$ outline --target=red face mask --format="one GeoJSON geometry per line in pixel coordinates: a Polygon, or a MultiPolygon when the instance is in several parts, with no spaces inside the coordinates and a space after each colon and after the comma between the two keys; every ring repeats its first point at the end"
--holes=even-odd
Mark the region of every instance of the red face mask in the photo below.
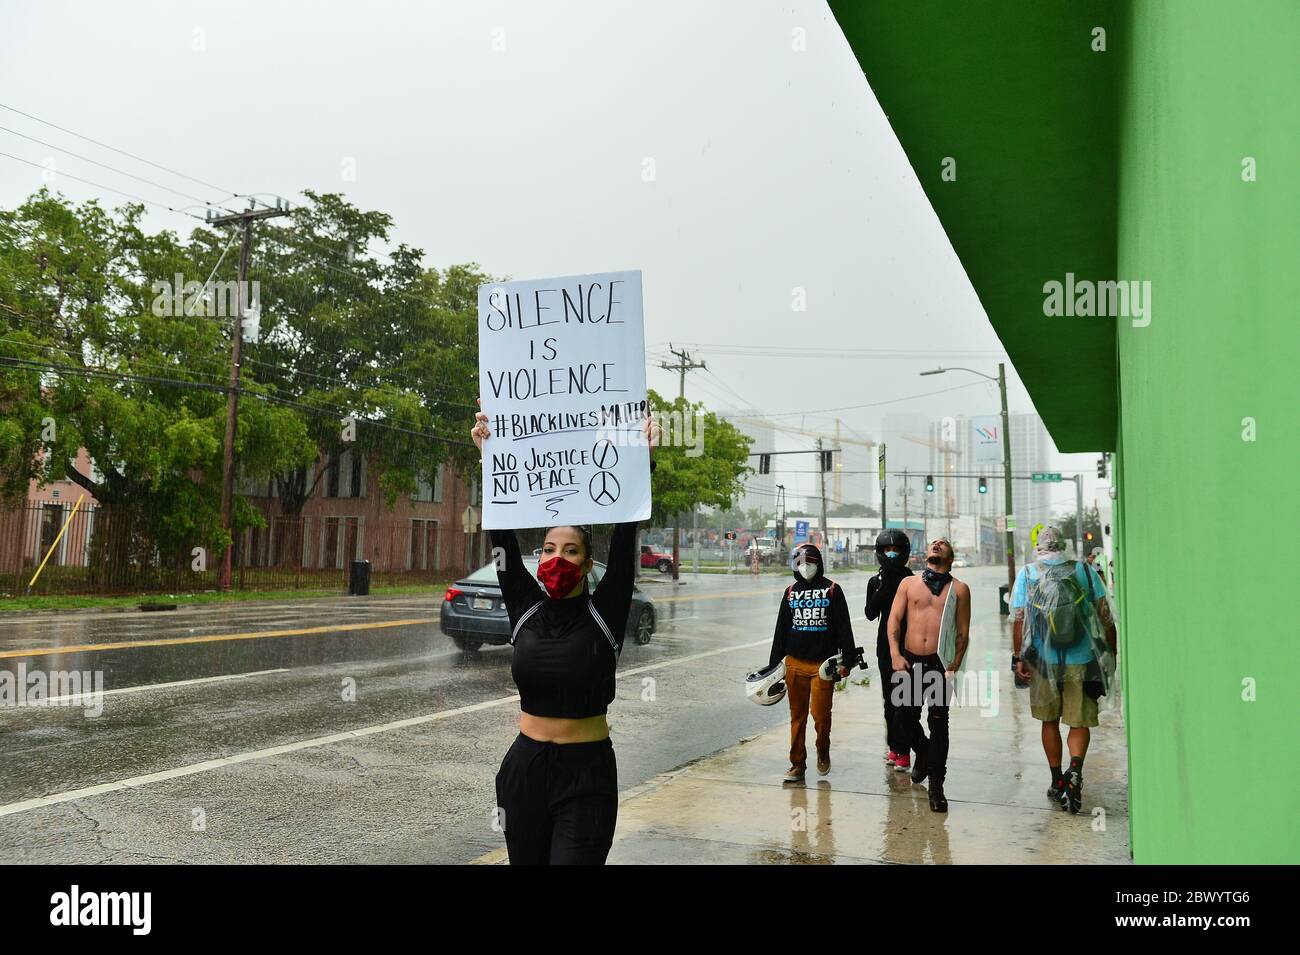
{"type": "Polygon", "coordinates": [[[581,564],[576,564],[559,555],[549,559],[539,562],[537,577],[551,597],[557,599],[566,597],[584,576],[581,564]]]}

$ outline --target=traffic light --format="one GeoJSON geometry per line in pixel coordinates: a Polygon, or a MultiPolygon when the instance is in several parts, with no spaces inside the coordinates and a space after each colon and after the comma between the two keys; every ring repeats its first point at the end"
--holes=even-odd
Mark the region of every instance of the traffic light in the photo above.
{"type": "Polygon", "coordinates": [[[935,491],[935,485],[933,475],[927,475],[925,483],[925,491],[928,493],[935,491]]]}
{"type": "Polygon", "coordinates": [[[978,493],[983,494],[987,494],[987,486],[986,479],[981,477],[978,484],[978,493]]]}
{"type": "Polygon", "coordinates": [[[1097,476],[1101,479],[1105,479],[1107,475],[1107,466],[1106,459],[1103,457],[1098,459],[1097,464],[1097,476]]]}
{"type": "Polygon", "coordinates": [[[1086,531],[1084,535],[1085,541],[1091,543],[1094,539],[1094,534],[1090,531],[1086,531]]]}
{"type": "Polygon", "coordinates": [[[821,451],[822,461],[822,472],[828,472],[832,471],[832,451],[821,451]]]}
{"type": "Polygon", "coordinates": [[[770,454],[761,454],[759,457],[759,473],[763,475],[770,473],[770,454]]]}

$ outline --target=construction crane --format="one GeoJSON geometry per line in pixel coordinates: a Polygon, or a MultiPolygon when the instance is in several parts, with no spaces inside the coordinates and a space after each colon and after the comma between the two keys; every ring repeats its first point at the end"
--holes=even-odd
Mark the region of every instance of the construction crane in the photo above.
{"type": "MultiPolygon", "coordinates": [[[[820,438],[830,442],[831,450],[840,451],[843,444],[859,445],[869,450],[877,447],[877,442],[870,440],[855,440],[841,435],[842,420],[836,417],[834,433],[817,431],[790,425],[777,424],[761,417],[729,416],[730,420],[785,433],[820,438]]],[[[844,504],[841,472],[843,468],[841,455],[833,455],[834,469],[830,499],[837,505],[844,504]]],[[[852,429],[845,425],[848,430],[852,429]]]]}
{"type": "Polygon", "coordinates": [[[947,439],[943,442],[935,443],[929,438],[919,438],[914,434],[905,434],[903,439],[944,453],[944,512],[946,516],[953,517],[957,515],[957,499],[953,492],[953,456],[959,453],[947,439]]]}

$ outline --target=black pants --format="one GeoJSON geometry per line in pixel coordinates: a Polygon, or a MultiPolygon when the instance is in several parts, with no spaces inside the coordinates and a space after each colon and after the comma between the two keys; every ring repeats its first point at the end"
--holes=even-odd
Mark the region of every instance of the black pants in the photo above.
{"type": "Polygon", "coordinates": [[[917,764],[923,767],[935,778],[942,780],[945,776],[949,742],[949,707],[952,697],[952,688],[945,679],[943,664],[937,654],[921,656],[904,649],[903,654],[910,668],[903,673],[894,674],[895,679],[902,680],[901,695],[903,704],[897,708],[897,731],[901,739],[907,740],[907,747],[917,752],[917,764]],[[928,740],[921,727],[920,716],[922,706],[928,706],[927,721],[931,732],[928,740]]]}
{"type": "Polygon", "coordinates": [[[536,741],[520,733],[509,750],[496,777],[497,804],[501,811],[509,857],[511,865],[582,864],[604,864],[611,846],[617,817],[618,795],[615,753],[609,739],[588,743],[557,744],[536,741]]]}
{"type": "Polygon", "coordinates": [[[892,752],[902,755],[908,752],[910,743],[907,737],[900,734],[900,726],[892,695],[892,658],[887,643],[882,647],[878,642],[877,653],[878,673],[882,692],[884,721],[886,729],[887,745],[892,752]]]}

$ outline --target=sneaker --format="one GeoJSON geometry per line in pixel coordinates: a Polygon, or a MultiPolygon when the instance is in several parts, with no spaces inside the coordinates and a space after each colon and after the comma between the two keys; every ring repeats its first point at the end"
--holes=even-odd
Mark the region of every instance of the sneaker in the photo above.
{"type": "Polygon", "coordinates": [[[792,766],[782,777],[783,782],[802,782],[805,778],[805,771],[792,766]]]}
{"type": "Polygon", "coordinates": [[[1068,770],[1063,777],[1063,789],[1061,803],[1071,814],[1078,814],[1081,808],[1082,798],[1082,774],[1075,770],[1068,770]]]}
{"type": "Polygon", "coordinates": [[[1062,778],[1053,783],[1048,789],[1046,794],[1049,801],[1066,809],[1065,784],[1064,775],[1062,778]]]}
{"type": "Polygon", "coordinates": [[[906,772],[910,770],[911,766],[910,759],[910,754],[897,754],[893,764],[895,771],[902,772],[906,772]]]}
{"type": "Polygon", "coordinates": [[[831,761],[829,755],[822,757],[818,756],[817,765],[817,769],[820,775],[824,776],[829,773],[831,766],[831,761]]]}
{"type": "Polygon", "coordinates": [[[895,763],[898,758],[898,754],[891,749],[885,754],[884,760],[891,765],[895,763]]]}

